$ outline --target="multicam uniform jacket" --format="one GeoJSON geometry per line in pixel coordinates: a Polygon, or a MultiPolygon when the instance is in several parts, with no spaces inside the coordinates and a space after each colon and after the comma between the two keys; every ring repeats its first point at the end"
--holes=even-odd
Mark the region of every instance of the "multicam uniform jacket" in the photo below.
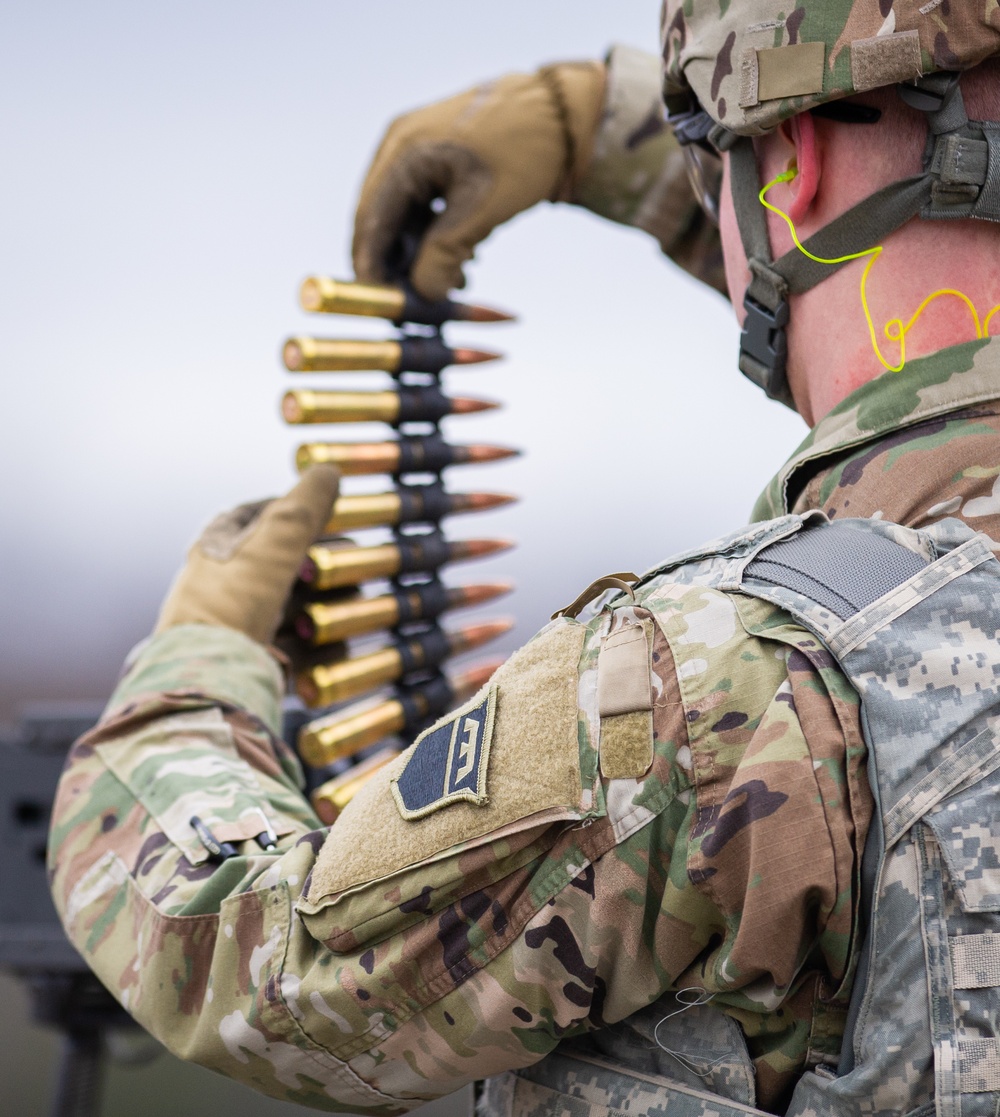
{"type": "MultiPolygon", "coordinates": [[[[55,807],[51,851],[54,895],[71,939],[131,1012],[176,1052],[277,1096],[319,1108],[378,1113],[403,1111],[479,1077],[532,1064],[568,1037],[595,1034],[628,1016],[642,1022],[636,1033],[656,1041],[655,1000],[680,990],[680,1004],[709,1001],[745,1036],[754,1071],[747,1102],[778,1110],[802,1069],[835,1061],[855,962],[859,856],[871,811],[855,695],[816,640],[770,606],[654,575],[586,620],[562,616],[506,663],[485,691],[368,785],[327,834],[297,790],[296,764],[276,736],[281,676],[266,651],[234,632],[195,625],[166,631],[139,650],[99,726],[74,747],[55,807]],[[214,865],[189,822],[196,815],[240,855],[214,865]],[[270,824],[280,841],[269,854],[254,839],[270,824]]],[[[1000,529],[1000,342],[976,342],[943,351],[862,387],[820,423],[767,490],[755,512],[760,518],[819,505],[829,516],[881,516],[918,527],[952,514],[996,538],[1000,529]]]]}

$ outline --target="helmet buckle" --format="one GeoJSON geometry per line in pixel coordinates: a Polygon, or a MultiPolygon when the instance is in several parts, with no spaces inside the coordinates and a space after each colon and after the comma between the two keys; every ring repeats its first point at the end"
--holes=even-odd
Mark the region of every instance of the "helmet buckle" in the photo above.
{"type": "Polygon", "coordinates": [[[747,294],[744,299],[745,318],[741,334],[741,344],[739,364],[741,371],[770,397],[792,406],[785,374],[787,355],[787,340],[785,329],[789,319],[789,305],[783,297],[774,310],[769,309],[747,294]]]}

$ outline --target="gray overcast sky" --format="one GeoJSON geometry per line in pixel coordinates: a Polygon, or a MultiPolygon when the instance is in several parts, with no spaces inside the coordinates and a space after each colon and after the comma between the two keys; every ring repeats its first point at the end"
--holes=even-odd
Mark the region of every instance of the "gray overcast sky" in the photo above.
{"type": "MultiPolygon", "coordinates": [[[[378,334],[344,319],[316,323],[296,309],[297,284],[310,270],[348,275],[350,220],[358,183],[381,130],[392,114],[507,70],[602,53],[615,40],[656,49],[657,3],[568,0],[324,2],[15,3],[0,15],[0,334],[5,404],[0,421],[2,556],[0,722],[29,700],[104,696],[129,645],[148,631],[170,577],[199,526],[221,507],[286,488],[297,436],[278,419],[277,402],[290,379],[277,361],[280,342],[290,332],[378,334]]],[[[524,497],[515,510],[451,522],[453,537],[498,533],[520,541],[515,555],[455,572],[463,578],[512,576],[521,588],[509,608],[520,620],[507,652],[594,577],[609,570],[642,569],[669,552],[743,523],[756,492],[805,432],[800,420],[761,397],[735,370],[736,330],[729,306],[682,276],[644,235],[604,223],[577,209],[543,205],[492,237],[473,268],[471,294],[520,312],[516,327],[451,330],[453,340],[504,348],[507,362],[447,376],[446,386],[504,400],[505,411],[450,424],[455,440],[496,440],[525,448],[526,457],[509,466],[451,472],[450,487],[510,490],[524,497]]]]}

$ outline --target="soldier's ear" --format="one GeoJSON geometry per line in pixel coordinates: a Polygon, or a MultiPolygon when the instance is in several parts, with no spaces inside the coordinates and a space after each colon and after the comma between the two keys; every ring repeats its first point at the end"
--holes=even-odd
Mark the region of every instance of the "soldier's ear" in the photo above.
{"type": "Polygon", "coordinates": [[[788,184],[790,198],[787,213],[795,225],[805,222],[816,202],[820,189],[822,173],[822,154],[813,117],[808,113],[801,113],[784,122],[779,129],[783,137],[795,153],[791,156],[798,171],[788,184]]]}

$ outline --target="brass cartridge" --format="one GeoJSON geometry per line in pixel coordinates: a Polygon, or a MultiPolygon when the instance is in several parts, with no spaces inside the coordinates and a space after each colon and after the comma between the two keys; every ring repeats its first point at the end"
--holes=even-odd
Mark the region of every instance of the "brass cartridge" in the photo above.
{"type": "Polygon", "coordinates": [[[310,799],[316,813],[326,825],[332,825],[346,805],[371,777],[400,755],[400,749],[386,748],[353,766],[346,772],[325,782],[311,793],[310,799]]]}
{"type": "Polygon", "coordinates": [[[407,297],[401,288],[350,281],[340,281],[324,276],[310,276],[305,279],[300,288],[300,304],[304,310],[311,312],[383,318],[392,321],[402,320],[407,297]]]}
{"type": "Polygon", "coordinates": [[[347,530],[419,522],[435,523],[448,515],[485,511],[514,502],[517,498],[507,494],[485,493],[448,493],[438,484],[405,487],[393,492],[340,496],[334,503],[332,515],[325,528],[325,533],[335,535],[347,530]]]}
{"type": "Polygon", "coordinates": [[[357,753],[390,735],[403,732],[406,722],[406,714],[403,704],[399,700],[392,699],[375,703],[362,702],[310,723],[301,731],[298,742],[300,756],[313,767],[322,767],[357,753]]]}
{"type": "Polygon", "coordinates": [[[296,452],[296,466],[301,472],[316,464],[326,463],[336,465],[343,475],[399,474],[413,472],[438,472],[451,465],[486,463],[516,456],[518,451],[503,447],[477,444],[461,446],[447,444],[438,436],[409,437],[396,441],[348,443],[310,443],[299,446],[296,452]]]}
{"type": "Polygon", "coordinates": [[[402,689],[396,697],[373,703],[368,699],[310,722],[299,734],[298,744],[300,755],[312,766],[321,767],[354,755],[390,735],[404,732],[426,719],[436,718],[451,706],[459,704],[472,696],[487,682],[502,661],[496,661],[447,677],[439,677],[427,683],[402,689]]]}
{"type": "Polygon", "coordinates": [[[294,337],[285,342],[283,349],[283,358],[286,369],[295,372],[318,371],[359,371],[372,370],[392,372],[399,370],[402,353],[400,343],[395,341],[323,339],[307,337],[294,337]]]}
{"type": "Polygon", "coordinates": [[[333,339],[298,336],[286,340],[282,353],[285,366],[290,372],[351,371],[418,372],[436,374],[449,365],[477,364],[498,359],[500,355],[494,352],[464,348],[452,349],[437,337],[405,337],[393,341],[333,339]]]}
{"type": "Polygon", "coordinates": [[[308,552],[299,577],[313,589],[321,591],[351,586],[400,574],[434,570],[445,564],[494,555],[515,546],[511,541],[483,539],[448,541],[435,532],[403,538],[399,543],[360,547],[345,538],[332,543],[314,545],[308,552]]]}
{"type": "Polygon", "coordinates": [[[366,598],[357,593],[346,600],[331,602],[307,602],[296,619],[296,629],[299,636],[317,646],[343,641],[351,637],[416,621],[433,619],[445,612],[480,605],[509,592],[514,587],[509,583],[492,583],[467,585],[448,588],[436,581],[404,587],[391,593],[366,598]]]}
{"type": "Polygon", "coordinates": [[[500,406],[494,402],[464,397],[447,397],[434,386],[405,386],[396,391],[349,391],[293,390],[286,393],[282,401],[282,414],[289,424],[380,422],[395,424],[409,422],[435,422],[450,414],[463,414],[494,409],[500,406]]]}
{"type": "Polygon", "coordinates": [[[438,628],[405,640],[401,640],[367,655],[337,660],[331,664],[318,664],[299,673],[296,680],[297,692],[308,706],[323,706],[347,700],[396,680],[409,673],[434,668],[449,658],[477,648],[510,630],[514,623],[505,619],[464,626],[447,634],[438,628]]]}
{"type": "Polygon", "coordinates": [[[307,311],[312,312],[383,318],[397,323],[404,322],[433,326],[439,326],[450,320],[482,322],[512,321],[512,315],[486,306],[457,303],[447,299],[432,301],[423,299],[413,291],[391,286],[366,284],[354,281],[341,281],[323,276],[310,276],[302,284],[300,290],[300,305],[307,311]]]}

